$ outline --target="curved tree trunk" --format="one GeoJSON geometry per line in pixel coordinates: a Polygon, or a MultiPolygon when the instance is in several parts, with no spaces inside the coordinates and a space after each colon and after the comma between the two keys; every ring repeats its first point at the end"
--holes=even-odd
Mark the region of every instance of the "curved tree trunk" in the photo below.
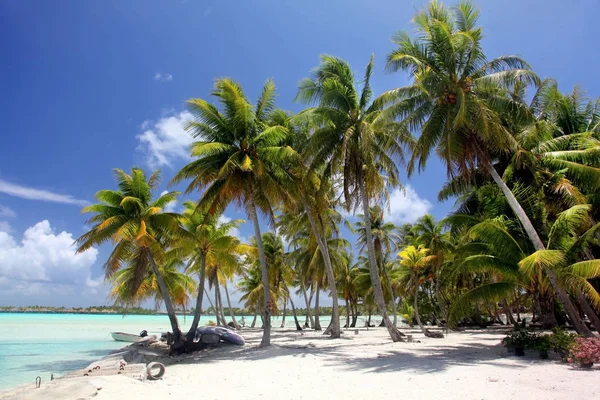
{"type": "Polygon", "coordinates": [[[188,342],[194,339],[200,320],[202,311],[202,305],[204,292],[205,280],[205,255],[201,253],[200,258],[200,270],[199,277],[198,290],[196,302],[196,306],[192,323],[187,335],[188,342]]]}
{"type": "Polygon", "coordinates": [[[332,299],[332,315],[331,338],[340,338],[340,320],[337,290],[335,277],[331,260],[326,241],[325,233],[318,229],[318,228],[313,215],[313,211],[304,197],[302,197],[302,203],[304,207],[319,248],[324,260],[326,273],[332,299]]]}
{"type": "Polygon", "coordinates": [[[180,346],[182,343],[182,333],[178,321],[175,310],[172,303],[169,292],[163,277],[159,270],[149,249],[145,248],[144,250],[158,283],[161,296],[164,301],[174,338],[174,347],[180,346]]]}
{"type": "MultiPolygon", "coordinates": [[[[209,292],[207,290],[205,286],[204,290],[206,297],[209,302],[211,308],[214,310],[216,310],[216,309],[210,298],[209,292]]],[[[215,311],[215,315],[216,315],[216,311],[215,311]]]]}
{"type": "Polygon", "coordinates": [[[350,327],[355,328],[356,326],[358,315],[358,307],[357,303],[351,303],[352,313],[352,320],[350,326],[350,327]]]}
{"type": "Polygon", "coordinates": [[[514,325],[516,322],[513,316],[507,301],[505,297],[503,300],[502,298],[501,304],[505,312],[507,320],[507,324],[514,325]]]}
{"type": "Polygon", "coordinates": [[[259,347],[265,347],[270,345],[271,317],[271,309],[270,288],[268,274],[268,270],[260,229],[260,227],[256,211],[256,206],[252,192],[248,199],[249,203],[247,208],[250,219],[253,221],[255,236],[259,254],[259,259],[261,267],[264,296],[263,325],[264,329],[261,342],[259,347]]]}
{"type": "MultiPolygon", "coordinates": [[[[533,226],[529,218],[517,200],[512,192],[497,172],[491,163],[485,163],[484,167],[492,177],[495,183],[498,185],[505,196],[511,208],[521,223],[524,229],[536,250],[544,250],[545,247],[537,232],[533,226]]],[[[549,280],[574,327],[577,332],[587,337],[594,336],[579,315],[565,290],[558,281],[558,277],[555,271],[550,268],[544,268],[549,280]]]]}
{"type": "Polygon", "coordinates": [[[418,306],[418,292],[419,284],[415,285],[414,300],[414,307],[415,317],[419,326],[419,327],[424,334],[426,334],[426,330],[423,325],[420,316],[418,306]]]}
{"type": "Polygon", "coordinates": [[[584,313],[586,314],[597,332],[600,333],[600,319],[598,315],[595,311],[590,305],[586,297],[582,292],[577,296],[577,300],[584,313]]]}
{"type": "Polygon", "coordinates": [[[227,326],[226,323],[223,313],[223,307],[221,299],[220,290],[218,280],[218,276],[215,280],[215,302],[217,318],[217,325],[227,326]]]}
{"type": "Polygon", "coordinates": [[[284,328],[285,327],[285,323],[287,308],[287,299],[288,298],[284,299],[283,312],[282,317],[282,321],[280,327],[280,328],[284,328]]]}
{"type": "Polygon", "coordinates": [[[364,177],[361,176],[359,180],[359,190],[360,192],[364,215],[363,214],[365,230],[367,249],[371,282],[373,287],[373,294],[383,320],[393,342],[402,341],[403,334],[389,321],[386,305],[384,300],[382,288],[374,250],[372,234],[370,229],[368,229],[371,225],[370,211],[368,197],[366,191],[364,177]]]}
{"type": "Polygon", "coordinates": [[[227,284],[224,285],[224,290],[225,292],[228,305],[228,307],[232,321],[236,330],[240,330],[240,327],[236,320],[234,312],[232,307],[231,304],[230,298],[227,287],[227,284]]]}
{"type": "Polygon", "coordinates": [[[311,311],[311,306],[312,294],[311,292],[311,297],[310,301],[308,295],[307,297],[306,289],[303,282],[300,283],[300,284],[303,295],[305,300],[306,306],[306,313],[307,313],[306,317],[305,326],[308,326],[307,321],[311,322],[310,323],[310,328],[314,328],[314,323],[311,311]]]}
{"type": "Polygon", "coordinates": [[[346,321],[345,328],[349,328],[350,326],[350,307],[348,299],[345,299],[346,317],[346,321]]]}
{"type": "Polygon", "coordinates": [[[440,282],[441,268],[439,265],[436,269],[436,276],[435,291],[436,297],[440,311],[442,315],[443,322],[446,326],[447,324],[447,313],[446,306],[441,297],[440,292],[440,287],[441,283],[440,282]]]}
{"type": "Polygon", "coordinates": [[[320,323],[319,312],[319,308],[320,288],[318,283],[316,288],[315,305],[315,315],[314,330],[318,331],[322,330],[320,323]]]}
{"type": "Polygon", "coordinates": [[[257,319],[258,311],[255,311],[252,323],[251,324],[251,328],[254,328],[256,324],[257,319]]]}

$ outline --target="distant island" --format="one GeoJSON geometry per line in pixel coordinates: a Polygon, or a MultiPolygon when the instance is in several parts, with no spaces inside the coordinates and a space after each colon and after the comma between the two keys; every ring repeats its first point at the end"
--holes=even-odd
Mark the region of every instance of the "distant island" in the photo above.
{"type": "MultiPolygon", "coordinates": [[[[0,313],[35,313],[66,314],[107,314],[130,315],[159,315],[166,314],[166,311],[136,307],[108,306],[72,307],[62,307],[42,306],[36,305],[34,306],[0,306],[0,313]]],[[[241,308],[233,307],[232,310],[235,316],[247,316],[255,314],[252,311],[241,308]]],[[[194,314],[195,308],[185,310],[181,309],[177,309],[177,314],[194,314]]],[[[212,306],[202,312],[202,315],[212,316],[215,315],[214,309],[212,306]]],[[[323,316],[331,312],[331,307],[319,307],[320,312],[323,316]]],[[[300,317],[306,315],[306,310],[298,307],[297,312],[300,317]]],[[[286,317],[293,318],[292,315],[288,314],[286,317]]]]}

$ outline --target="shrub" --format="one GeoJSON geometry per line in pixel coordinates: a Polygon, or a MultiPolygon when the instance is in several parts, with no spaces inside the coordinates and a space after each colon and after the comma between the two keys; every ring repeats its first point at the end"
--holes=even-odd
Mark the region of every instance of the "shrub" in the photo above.
{"type": "Polygon", "coordinates": [[[576,337],[574,343],[570,347],[567,361],[570,363],[587,364],[591,364],[595,362],[600,362],[600,339],[596,338],[590,338],[576,337]]]}
{"type": "Polygon", "coordinates": [[[524,349],[530,349],[535,347],[536,336],[530,333],[526,330],[521,328],[517,328],[514,330],[502,340],[502,343],[508,347],[512,347],[524,349]]]}
{"type": "Polygon", "coordinates": [[[575,334],[569,333],[559,328],[553,328],[552,333],[549,338],[550,346],[555,352],[559,354],[565,359],[569,351],[570,346],[574,343],[576,336],[575,334]]]}

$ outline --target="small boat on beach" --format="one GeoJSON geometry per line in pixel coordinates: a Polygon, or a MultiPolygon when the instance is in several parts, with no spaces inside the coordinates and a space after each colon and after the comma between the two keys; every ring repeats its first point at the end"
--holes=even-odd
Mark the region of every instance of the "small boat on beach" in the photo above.
{"type": "Polygon", "coordinates": [[[111,332],[111,335],[114,340],[117,341],[125,342],[134,343],[142,339],[146,336],[147,336],[147,332],[144,329],[139,335],[122,332],[111,332]]]}

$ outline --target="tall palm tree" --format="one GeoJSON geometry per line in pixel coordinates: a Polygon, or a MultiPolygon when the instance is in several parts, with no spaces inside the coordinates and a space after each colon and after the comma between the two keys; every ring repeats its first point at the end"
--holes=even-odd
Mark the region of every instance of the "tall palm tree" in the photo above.
{"type": "Polygon", "coordinates": [[[224,78],[216,81],[212,95],[216,97],[222,106],[222,110],[202,99],[187,100],[188,107],[196,119],[185,127],[197,141],[192,144],[191,153],[195,159],[179,171],[172,182],[178,182],[184,179],[192,179],[186,191],[206,189],[198,203],[198,210],[204,210],[209,214],[221,213],[229,203],[234,202],[245,207],[248,217],[253,223],[259,254],[263,284],[263,297],[264,329],[261,346],[270,346],[270,311],[272,307],[268,282],[268,274],[257,211],[261,211],[269,221],[273,221],[273,208],[289,197],[284,189],[290,178],[287,169],[297,162],[296,152],[291,147],[282,145],[285,141],[288,133],[286,128],[270,121],[275,108],[275,86],[271,80],[266,82],[255,106],[250,103],[239,85],[230,79],[224,78]]]}
{"type": "Polygon", "coordinates": [[[236,254],[240,252],[241,245],[239,240],[228,233],[239,226],[244,220],[234,220],[226,222],[219,222],[220,215],[207,215],[196,212],[197,205],[191,201],[187,201],[183,203],[184,210],[180,216],[181,224],[185,230],[182,236],[174,245],[183,257],[189,257],[191,261],[188,265],[187,272],[192,272],[198,274],[198,285],[194,317],[188,335],[189,339],[193,338],[199,323],[202,309],[206,271],[207,266],[219,265],[223,268],[230,268],[238,265],[236,254]]]}
{"type": "Polygon", "coordinates": [[[147,180],[144,172],[138,168],[133,168],[130,175],[119,169],[114,169],[119,190],[101,190],[95,194],[99,203],[84,207],[82,212],[96,214],[87,221],[94,224],[90,230],[76,240],[78,247],[77,252],[83,252],[95,245],[99,245],[111,240],[114,244],[113,251],[104,265],[105,275],[108,280],[118,271],[125,266],[132,268],[131,272],[134,276],[130,281],[130,292],[135,294],[151,270],[156,278],[159,290],[167,311],[174,337],[174,348],[178,348],[182,343],[182,335],[167,284],[158,265],[163,265],[168,261],[165,243],[177,237],[181,230],[177,214],[162,211],[165,206],[176,200],[177,192],[169,192],[154,200],[152,192],[158,186],[160,178],[158,171],[154,172],[147,180]]]}
{"type": "MultiPolygon", "coordinates": [[[[320,65],[314,70],[311,78],[307,78],[300,83],[297,100],[317,106],[304,111],[303,115],[310,117],[318,127],[311,138],[312,166],[322,165],[327,176],[341,175],[346,210],[354,209],[356,204],[362,203],[365,226],[371,226],[370,217],[370,198],[379,198],[385,193],[387,186],[397,186],[399,181],[396,163],[404,160],[404,144],[413,138],[403,125],[387,117],[379,104],[371,102],[372,94],[370,83],[373,67],[373,56],[367,66],[362,88],[358,89],[351,69],[348,63],[338,58],[328,55],[322,55],[320,65]]],[[[402,341],[402,335],[390,321],[383,295],[371,232],[367,229],[366,233],[368,258],[375,299],[381,315],[393,341],[402,341]]]]}
{"type": "MultiPolygon", "coordinates": [[[[383,214],[383,210],[377,205],[370,208],[371,218],[371,224],[370,228],[373,241],[373,245],[379,270],[383,276],[388,293],[393,314],[393,324],[397,327],[397,317],[396,302],[390,278],[388,275],[387,268],[384,261],[386,257],[395,247],[398,237],[395,232],[397,227],[392,223],[384,221],[383,214]]],[[[358,221],[355,228],[358,233],[358,237],[357,241],[360,251],[365,251],[367,246],[366,239],[366,230],[363,221],[358,221]]],[[[357,216],[362,219],[362,215],[357,216]]]]}
{"type": "MultiPolygon", "coordinates": [[[[543,250],[544,244],[529,217],[494,167],[493,160],[500,154],[517,150],[518,144],[504,123],[505,119],[521,121],[533,117],[526,106],[510,97],[509,90],[523,84],[539,84],[539,79],[526,62],[515,56],[505,56],[487,61],[481,44],[482,29],[477,26],[478,12],[470,2],[461,2],[452,12],[436,1],[432,1],[426,11],[420,12],[414,18],[417,29],[417,38],[413,39],[404,32],[393,38],[398,47],[388,55],[387,70],[392,72],[400,70],[409,72],[414,80],[412,84],[386,92],[375,102],[384,104],[395,103],[388,110],[393,117],[402,118],[407,126],[414,129],[420,128],[420,134],[408,166],[409,174],[413,172],[417,163],[419,170],[423,169],[432,150],[436,151],[446,165],[449,175],[459,174],[468,180],[476,167],[480,167],[488,173],[500,188],[536,249],[543,250]]],[[[581,327],[583,323],[567,294],[560,285],[554,271],[548,270],[550,282],[574,324],[581,327]]]]}

